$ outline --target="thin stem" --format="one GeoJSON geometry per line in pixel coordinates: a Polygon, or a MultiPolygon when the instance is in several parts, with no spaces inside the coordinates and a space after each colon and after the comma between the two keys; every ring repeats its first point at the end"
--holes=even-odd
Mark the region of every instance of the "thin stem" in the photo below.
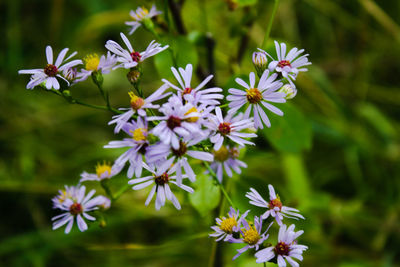
{"type": "Polygon", "coordinates": [[[73,104],[78,104],[84,106],[97,109],[106,110],[110,111],[116,114],[120,114],[123,113],[111,107],[96,105],[91,104],[87,103],[84,102],[76,99],[73,99],[69,102],[73,104]]]}
{"type": "Polygon", "coordinates": [[[229,103],[221,105],[220,104],[219,108],[224,108],[229,106],[229,103]]]}
{"type": "Polygon", "coordinates": [[[131,185],[127,183],[127,184],[122,187],[114,196],[114,201],[116,201],[123,193],[129,189],[131,185]]]}
{"type": "Polygon", "coordinates": [[[272,26],[276,12],[278,8],[279,4],[279,0],[274,0],[274,4],[272,13],[268,24],[267,29],[265,34],[264,39],[261,45],[261,48],[265,48],[265,46],[269,38],[270,33],[272,28],[272,26]]]}
{"type": "Polygon", "coordinates": [[[102,187],[111,201],[114,201],[114,197],[111,191],[111,190],[108,185],[108,179],[102,179],[100,183],[102,187]]]}
{"type": "Polygon", "coordinates": [[[219,186],[223,194],[229,203],[234,209],[235,207],[235,206],[223,186],[222,183],[220,183],[217,176],[213,170],[211,169],[210,165],[206,162],[204,162],[204,166],[205,165],[207,169],[215,180],[219,186]]]}
{"type": "Polygon", "coordinates": [[[263,265],[265,266],[263,267],[266,267],[267,266],[265,261],[263,265]]]}

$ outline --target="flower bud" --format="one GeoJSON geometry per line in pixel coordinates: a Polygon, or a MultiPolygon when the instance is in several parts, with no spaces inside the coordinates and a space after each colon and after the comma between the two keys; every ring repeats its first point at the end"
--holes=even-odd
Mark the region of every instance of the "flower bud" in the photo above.
{"type": "Polygon", "coordinates": [[[293,86],[292,86],[289,84],[285,84],[285,85],[281,87],[278,91],[278,92],[282,92],[286,94],[285,99],[290,99],[294,98],[297,93],[297,89],[293,86]]]}
{"type": "Polygon", "coordinates": [[[104,80],[101,72],[99,71],[93,71],[91,75],[93,81],[97,86],[101,87],[103,83],[103,79],[104,80]]]}
{"type": "Polygon", "coordinates": [[[256,70],[259,77],[261,77],[263,73],[267,67],[268,61],[266,54],[262,52],[254,52],[252,56],[252,60],[256,70]]]}
{"type": "Polygon", "coordinates": [[[139,80],[141,75],[141,73],[138,69],[134,68],[132,69],[127,73],[127,77],[128,81],[132,84],[136,84],[139,80]]]}

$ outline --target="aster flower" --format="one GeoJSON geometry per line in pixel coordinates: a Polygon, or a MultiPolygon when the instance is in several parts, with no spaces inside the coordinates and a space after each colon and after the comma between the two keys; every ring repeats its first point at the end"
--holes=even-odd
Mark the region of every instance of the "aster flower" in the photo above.
{"type": "Polygon", "coordinates": [[[198,102],[210,105],[220,105],[218,99],[223,99],[223,95],[218,93],[223,91],[221,88],[215,87],[205,89],[201,89],[213,78],[213,75],[209,75],[206,79],[201,82],[197,87],[193,88],[191,85],[191,81],[193,68],[191,64],[187,64],[186,69],[180,68],[178,70],[173,67],[171,69],[174,75],[180,86],[180,87],[173,84],[166,79],[162,79],[163,83],[164,82],[174,89],[178,91],[178,96],[187,101],[192,102],[196,98],[198,102]]]}
{"type": "Polygon", "coordinates": [[[214,143],[214,150],[219,150],[224,142],[224,138],[228,138],[239,145],[243,146],[246,144],[253,145],[255,144],[243,138],[257,137],[257,135],[253,133],[245,133],[239,131],[253,127],[254,124],[252,119],[244,119],[242,114],[232,118],[232,113],[228,114],[225,118],[222,115],[221,109],[219,107],[215,107],[216,116],[210,119],[211,123],[209,124],[209,128],[212,132],[210,139],[211,142],[214,143]]]}
{"type": "Polygon", "coordinates": [[[143,62],[145,59],[155,55],[163,51],[169,47],[168,45],[161,47],[161,44],[157,43],[153,40],[146,49],[145,51],[139,53],[134,50],[130,42],[124,34],[120,33],[122,39],[128,49],[128,50],[124,49],[116,42],[111,40],[107,41],[105,47],[117,56],[117,60],[120,64],[114,67],[114,69],[121,67],[128,69],[135,67],[141,62],[143,62]]]}
{"type": "Polygon", "coordinates": [[[282,225],[279,230],[278,238],[278,242],[275,246],[271,246],[263,249],[259,251],[255,254],[257,263],[268,262],[276,256],[277,258],[277,262],[279,267],[286,267],[285,259],[292,267],[298,267],[299,265],[294,259],[302,261],[303,259],[302,254],[308,247],[304,245],[298,245],[296,239],[305,231],[294,231],[295,225],[293,224],[290,226],[282,225]]]}
{"type": "Polygon", "coordinates": [[[157,15],[161,14],[163,12],[156,10],[156,5],[152,5],[150,11],[144,7],[138,7],[135,11],[131,10],[130,13],[131,18],[132,16],[133,21],[131,21],[125,22],[125,24],[132,27],[130,31],[129,30],[129,35],[133,34],[136,30],[136,29],[142,25],[145,20],[148,20],[157,15]]]}
{"type": "Polygon", "coordinates": [[[242,248],[237,250],[238,252],[233,258],[234,261],[237,258],[243,253],[249,249],[253,248],[257,251],[262,243],[268,238],[269,234],[266,234],[272,224],[270,224],[266,230],[262,234],[262,219],[256,216],[254,218],[254,225],[249,224],[244,218],[242,221],[242,226],[240,230],[241,238],[239,239],[235,238],[231,238],[227,241],[234,243],[246,243],[247,245],[242,248]]]}
{"type": "MultiPolygon", "coordinates": [[[[193,194],[194,190],[190,187],[182,184],[179,184],[175,181],[177,177],[176,175],[172,175],[175,173],[176,169],[175,165],[171,167],[171,165],[163,165],[157,168],[153,165],[147,166],[149,165],[144,164],[143,167],[153,174],[152,175],[137,179],[133,179],[128,182],[130,184],[137,184],[131,188],[134,190],[139,190],[148,186],[153,185],[153,186],[145,203],[146,207],[148,205],[156,193],[155,208],[158,210],[165,205],[165,200],[167,199],[171,201],[176,208],[176,209],[180,210],[181,208],[180,204],[178,200],[172,192],[170,188],[170,184],[173,184],[186,191],[193,194]]],[[[182,178],[188,177],[184,175],[182,178]]]]}
{"type": "Polygon", "coordinates": [[[129,149],[125,152],[115,161],[115,165],[124,166],[128,160],[130,165],[127,174],[130,179],[134,173],[136,177],[140,177],[142,172],[143,164],[143,156],[147,153],[147,149],[149,145],[148,139],[148,128],[147,121],[139,117],[137,120],[137,122],[133,121],[125,123],[121,130],[128,134],[132,138],[125,138],[121,141],[112,141],[103,147],[106,148],[116,148],[129,147],[129,149]]]}
{"type": "Polygon", "coordinates": [[[53,224],[53,230],[57,229],[66,224],[65,233],[68,234],[72,227],[75,220],[77,224],[80,231],[82,232],[88,229],[88,227],[84,219],[84,218],[90,221],[94,221],[97,219],[87,213],[89,212],[98,209],[98,206],[104,204],[104,198],[100,198],[98,197],[92,198],[96,190],[91,190],[86,196],[85,191],[85,186],[79,186],[75,187],[66,187],[66,191],[61,191],[59,196],[53,197],[53,204],[58,201],[60,203],[53,207],[65,211],[63,214],[56,216],[52,218],[53,224]]]}
{"type": "Polygon", "coordinates": [[[285,98],[286,94],[281,92],[277,92],[278,89],[282,87],[282,82],[276,80],[278,74],[273,74],[269,76],[269,71],[265,70],[260,79],[257,87],[255,87],[255,75],[252,71],[249,76],[250,83],[249,85],[240,78],[236,78],[236,82],[247,89],[245,91],[233,88],[228,89],[231,95],[227,95],[227,100],[230,101],[229,106],[230,108],[229,113],[234,113],[244,105],[247,103],[249,104],[244,114],[244,118],[249,118],[252,107],[254,110],[254,124],[255,128],[263,128],[263,123],[269,128],[271,125],[269,120],[263,109],[263,106],[272,112],[280,116],[284,115],[282,111],[269,103],[268,102],[282,103],[286,102],[285,98]]]}
{"type": "Polygon", "coordinates": [[[84,81],[85,80],[94,72],[98,72],[102,74],[106,74],[109,73],[114,66],[116,64],[117,60],[116,56],[111,54],[112,53],[108,52],[107,55],[103,55],[100,57],[96,54],[92,54],[88,55],[83,59],[84,65],[84,69],[81,69],[76,75],[76,82],[84,81]]]}
{"type": "Polygon", "coordinates": [[[286,217],[296,219],[300,218],[305,219],[300,213],[299,215],[299,210],[289,207],[283,206],[283,205],[278,195],[276,194],[274,189],[272,185],[268,185],[270,198],[269,202],[265,201],[255,189],[250,188],[251,192],[246,192],[246,197],[250,199],[250,204],[260,207],[269,209],[262,215],[262,219],[267,219],[270,215],[275,218],[276,222],[280,225],[282,224],[283,217],[286,217]]]}
{"type": "Polygon", "coordinates": [[[217,225],[210,227],[216,232],[209,234],[209,236],[218,238],[216,240],[217,242],[221,240],[226,241],[230,240],[234,236],[239,236],[240,226],[242,222],[249,212],[250,210],[247,211],[240,216],[239,210],[235,211],[234,207],[230,207],[230,210],[227,217],[224,216],[220,218],[216,218],[216,223],[217,225]]]}
{"type": "Polygon", "coordinates": [[[261,49],[258,49],[263,52],[270,57],[274,61],[271,61],[268,67],[271,72],[275,71],[282,74],[282,76],[286,78],[293,86],[293,80],[295,80],[299,72],[303,71],[307,71],[307,68],[301,68],[312,64],[308,60],[308,54],[300,56],[304,51],[304,49],[299,50],[298,48],[292,48],[286,56],[286,43],[280,43],[280,44],[276,41],[274,41],[278,60],[275,59],[266,52],[261,49]]]}
{"type": "Polygon", "coordinates": [[[167,88],[168,90],[168,85],[164,84],[151,95],[144,99],[136,95],[132,92],[128,93],[130,97],[130,108],[122,108],[118,109],[125,112],[121,114],[113,116],[111,121],[107,125],[116,124],[114,131],[117,134],[127,122],[137,112],[140,116],[145,117],[146,115],[146,109],[157,109],[161,106],[151,103],[166,97],[172,93],[164,93],[167,88]]]}
{"type": "Polygon", "coordinates": [[[81,175],[81,177],[80,182],[87,181],[100,181],[104,179],[108,179],[113,177],[119,173],[122,170],[123,166],[117,164],[111,165],[105,162],[101,163],[103,164],[98,163],[95,168],[96,172],[95,174],[84,172],[81,175]]]}
{"type": "Polygon", "coordinates": [[[160,120],[159,124],[153,128],[152,133],[160,138],[161,141],[166,145],[171,145],[175,149],[179,149],[179,141],[181,138],[188,139],[192,137],[203,136],[207,136],[200,129],[198,124],[196,124],[198,118],[202,116],[191,103],[182,104],[180,98],[174,95],[175,96],[170,97],[167,103],[163,104],[159,110],[164,116],[157,116],[149,117],[148,120],[160,120]]]}
{"type": "Polygon", "coordinates": [[[82,60],[75,60],[65,63],[67,61],[77,54],[77,52],[73,53],[65,59],[67,53],[69,49],[68,48],[64,48],[57,57],[55,63],[53,63],[53,51],[51,46],[46,46],[46,52],[47,64],[44,69],[39,69],[19,70],[18,73],[21,74],[32,74],[31,79],[26,88],[28,89],[32,89],[36,86],[42,83],[45,83],[45,87],[49,90],[53,88],[57,90],[61,87],[56,77],[60,78],[64,80],[69,84],[68,80],[67,80],[60,74],[65,70],[80,64],[82,64],[82,60]]]}
{"type": "Polygon", "coordinates": [[[223,176],[223,169],[225,172],[231,178],[233,174],[232,170],[239,174],[241,173],[241,168],[247,168],[247,164],[244,162],[238,159],[239,153],[239,149],[235,147],[230,148],[229,146],[221,146],[219,150],[214,150],[213,152],[214,158],[214,162],[210,165],[211,169],[215,172],[218,179],[221,184],[223,176]]]}
{"type": "Polygon", "coordinates": [[[182,173],[182,169],[188,177],[190,181],[195,182],[196,176],[188,161],[188,156],[197,159],[210,162],[214,159],[213,155],[207,152],[192,150],[188,148],[198,143],[201,139],[196,139],[188,142],[180,141],[177,149],[161,142],[155,145],[150,146],[147,151],[146,158],[147,162],[152,163],[159,162],[163,162],[162,164],[166,166],[171,166],[173,163],[176,168],[177,184],[181,186],[183,177],[182,173]]]}

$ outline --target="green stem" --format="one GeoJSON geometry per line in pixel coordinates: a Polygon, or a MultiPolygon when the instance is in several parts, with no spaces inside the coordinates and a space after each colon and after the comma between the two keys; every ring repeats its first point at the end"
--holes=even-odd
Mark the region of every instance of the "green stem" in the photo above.
{"type": "Polygon", "coordinates": [[[219,108],[224,108],[229,106],[229,103],[221,105],[220,104],[219,108]]]}
{"type": "Polygon", "coordinates": [[[261,48],[265,48],[265,46],[269,38],[270,33],[272,28],[272,26],[276,12],[278,8],[279,4],[279,0],[274,0],[274,4],[272,13],[269,21],[265,35],[263,41],[261,45],[261,48]]]}
{"type": "Polygon", "coordinates": [[[267,266],[265,261],[263,265],[265,266],[263,267],[266,267],[267,266]]]}
{"type": "Polygon", "coordinates": [[[123,193],[129,189],[131,185],[127,183],[126,185],[125,185],[121,188],[120,189],[114,196],[114,201],[116,201],[123,193]]]}
{"type": "Polygon", "coordinates": [[[73,100],[69,102],[73,104],[78,104],[84,106],[96,109],[107,110],[108,110],[116,114],[121,114],[122,112],[115,109],[111,107],[96,105],[91,104],[87,103],[84,102],[76,99],[73,99],[73,100]]]}
{"type": "Polygon", "coordinates": [[[108,179],[102,179],[100,183],[102,187],[111,201],[114,201],[115,199],[111,191],[111,190],[108,185],[108,179]]]}
{"type": "Polygon", "coordinates": [[[207,169],[215,180],[219,186],[223,194],[231,206],[236,209],[235,206],[223,186],[222,183],[220,183],[217,176],[213,170],[211,169],[210,165],[206,162],[204,162],[204,166],[205,165],[207,169]]]}

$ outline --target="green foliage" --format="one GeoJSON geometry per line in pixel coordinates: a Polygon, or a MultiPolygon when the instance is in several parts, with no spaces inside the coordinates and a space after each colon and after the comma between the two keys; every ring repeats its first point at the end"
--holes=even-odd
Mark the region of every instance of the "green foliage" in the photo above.
{"type": "Polygon", "coordinates": [[[194,181],[195,192],[191,194],[189,198],[191,203],[202,216],[204,216],[212,210],[217,207],[220,201],[221,196],[219,187],[215,183],[210,175],[200,173],[198,174],[195,182],[194,181]]]}

